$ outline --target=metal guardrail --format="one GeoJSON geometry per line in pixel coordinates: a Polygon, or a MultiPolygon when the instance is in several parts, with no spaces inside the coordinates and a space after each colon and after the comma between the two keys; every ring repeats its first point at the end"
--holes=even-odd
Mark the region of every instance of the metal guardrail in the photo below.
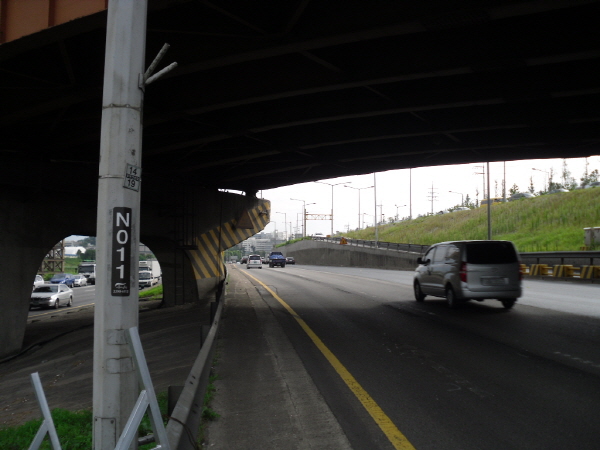
{"type": "MultiPolygon", "coordinates": [[[[545,262],[554,265],[563,265],[573,263],[584,265],[600,265],[600,251],[559,251],[555,252],[520,252],[521,258],[525,260],[535,260],[535,264],[541,264],[545,262]]],[[[431,245],[395,243],[354,239],[341,237],[317,237],[312,240],[316,240],[338,244],[345,240],[347,245],[370,248],[383,249],[423,254],[431,245]]]]}
{"type": "Polygon", "coordinates": [[[331,243],[340,244],[342,240],[346,240],[346,245],[369,248],[382,249],[409,252],[422,254],[431,246],[427,245],[415,244],[393,243],[380,241],[375,241],[355,239],[339,237],[327,238],[329,237],[313,237],[313,240],[317,240],[331,243]]]}
{"type": "Polygon", "coordinates": [[[211,326],[191,370],[166,427],[169,442],[172,448],[179,450],[196,450],[195,437],[201,421],[205,394],[207,389],[213,359],[216,346],[218,330],[223,307],[224,281],[220,286],[216,295],[216,301],[211,306],[211,326]]]}
{"type": "Polygon", "coordinates": [[[597,265],[600,264],[600,251],[560,251],[558,252],[533,252],[521,253],[521,258],[530,260],[534,259],[536,264],[540,264],[555,261],[557,265],[564,265],[570,262],[581,261],[583,262],[577,264],[597,265]]]}

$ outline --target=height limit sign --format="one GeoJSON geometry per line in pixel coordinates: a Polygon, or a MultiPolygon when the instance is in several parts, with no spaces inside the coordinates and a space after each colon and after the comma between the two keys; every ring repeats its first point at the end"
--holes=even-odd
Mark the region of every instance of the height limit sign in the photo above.
{"type": "Polygon", "coordinates": [[[139,192],[141,182],[142,168],[140,167],[129,164],[127,164],[123,187],[129,189],[139,192]]]}

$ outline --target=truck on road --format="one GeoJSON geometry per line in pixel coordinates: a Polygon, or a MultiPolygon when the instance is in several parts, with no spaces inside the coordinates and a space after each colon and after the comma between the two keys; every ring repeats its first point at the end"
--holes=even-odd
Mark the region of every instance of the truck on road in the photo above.
{"type": "Polygon", "coordinates": [[[87,280],[87,283],[95,285],[96,275],[96,261],[84,261],[79,264],[77,273],[84,276],[87,280]]]}
{"type": "Polygon", "coordinates": [[[286,264],[286,259],[282,252],[275,251],[271,251],[269,255],[269,267],[274,268],[272,267],[279,266],[283,268],[284,268],[286,264]]]}
{"type": "Polygon", "coordinates": [[[161,270],[160,265],[157,260],[146,260],[139,262],[139,288],[150,287],[158,283],[160,279],[162,274],[161,270]]]}

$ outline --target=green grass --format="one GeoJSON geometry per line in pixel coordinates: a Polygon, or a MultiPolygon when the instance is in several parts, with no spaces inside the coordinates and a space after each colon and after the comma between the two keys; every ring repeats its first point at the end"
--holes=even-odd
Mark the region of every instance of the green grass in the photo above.
{"type": "Polygon", "coordinates": [[[156,286],[149,289],[145,290],[139,294],[139,299],[149,300],[153,299],[162,298],[163,292],[163,285],[161,284],[156,286]]]}
{"type": "MultiPolygon", "coordinates": [[[[492,205],[492,238],[498,240],[512,240],[520,252],[549,251],[577,251],[584,245],[584,227],[600,226],[600,188],[573,191],[568,193],[541,196],[536,198],[496,204],[492,205]]],[[[378,232],[380,242],[409,243],[428,245],[446,240],[487,239],[487,206],[467,211],[458,211],[448,214],[423,217],[398,223],[380,226],[378,232]]],[[[347,237],[357,239],[374,240],[375,235],[374,227],[343,234],[347,237]]]]}
{"type": "MultiPolygon", "coordinates": [[[[92,430],[93,416],[92,411],[85,410],[73,412],[58,408],[51,411],[52,416],[62,450],[88,450],[92,448],[92,430]]],[[[5,450],[21,450],[29,447],[43,420],[37,419],[17,427],[13,427],[0,430],[0,449],[5,450]]],[[[159,393],[157,398],[165,425],[167,421],[166,413],[167,409],[167,393],[159,393]]],[[[144,436],[153,432],[149,419],[146,414],[141,423],[139,429],[139,435],[144,436]]],[[[40,448],[44,450],[52,449],[47,435],[40,448]]],[[[147,444],[138,448],[142,450],[148,450],[154,448],[157,444],[147,444]]]]}

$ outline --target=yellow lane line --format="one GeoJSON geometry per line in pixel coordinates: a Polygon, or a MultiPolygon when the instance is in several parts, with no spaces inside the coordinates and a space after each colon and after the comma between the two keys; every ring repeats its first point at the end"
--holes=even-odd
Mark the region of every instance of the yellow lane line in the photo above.
{"type": "Polygon", "coordinates": [[[391,420],[368,393],[362,387],[358,382],[339,360],[327,347],[298,314],[282,299],[271,289],[261,281],[246,272],[241,272],[257,282],[263,287],[291,314],[332,366],[368,412],[392,444],[396,450],[414,450],[413,446],[403,434],[402,434],[391,420]]]}

